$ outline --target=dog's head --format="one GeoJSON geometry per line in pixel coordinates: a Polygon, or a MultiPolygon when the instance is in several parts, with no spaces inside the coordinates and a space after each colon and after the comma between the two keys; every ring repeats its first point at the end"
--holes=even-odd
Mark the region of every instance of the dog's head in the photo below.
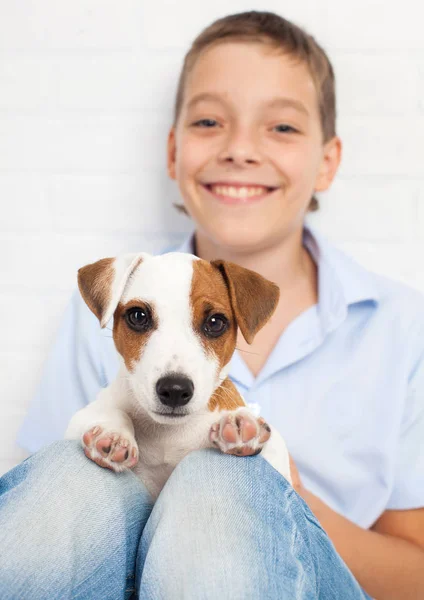
{"type": "Polygon", "coordinates": [[[104,328],[113,315],[113,339],[127,371],[126,375],[136,399],[153,419],[161,423],[180,422],[184,417],[206,406],[212,394],[227,376],[227,368],[235,347],[238,326],[248,343],[252,342],[255,335],[272,315],[278,302],[279,290],[277,286],[256,273],[232,263],[220,260],[209,262],[188,254],[173,253],[157,256],[141,253],[112,258],[106,258],[78,270],[78,283],[82,297],[104,328]]]}

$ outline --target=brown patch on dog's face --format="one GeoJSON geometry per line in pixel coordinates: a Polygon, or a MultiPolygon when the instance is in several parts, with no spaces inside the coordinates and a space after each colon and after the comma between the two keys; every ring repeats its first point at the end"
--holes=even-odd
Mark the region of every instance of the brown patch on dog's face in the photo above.
{"type": "Polygon", "coordinates": [[[119,353],[123,358],[128,371],[132,372],[136,363],[139,361],[144,348],[148,342],[151,335],[158,327],[157,319],[153,307],[138,299],[133,299],[125,304],[119,303],[114,314],[113,336],[116,348],[119,353]],[[146,319],[142,319],[142,314],[146,314],[146,319]]]}
{"type": "Polygon", "coordinates": [[[220,273],[209,262],[202,260],[194,260],[193,265],[193,274],[190,295],[190,305],[192,309],[192,316],[193,330],[199,337],[203,347],[207,353],[213,353],[217,358],[220,371],[230,360],[235,348],[237,332],[237,325],[226,285],[220,273]],[[223,315],[228,323],[225,331],[220,335],[208,335],[203,328],[211,324],[210,320],[214,315],[223,315]]]}
{"type": "Polygon", "coordinates": [[[251,344],[256,334],[268,321],[274,312],[278,304],[280,292],[278,286],[255,272],[230,262],[222,260],[215,260],[210,263],[218,269],[225,281],[238,325],[247,343],[251,344]]]}
{"type": "Polygon", "coordinates": [[[114,270],[113,265],[115,258],[104,258],[92,264],[86,265],[78,270],[78,285],[82,297],[90,309],[97,317],[101,321],[105,310],[109,303],[111,294],[111,289],[114,277],[114,270]]]}
{"type": "Polygon", "coordinates": [[[208,408],[211,412],[217,409],[220,410],[235,410],[241,406],[245,406],[245,404],[237,389],[230,379],[226,378],[219,387],[215,390],[208,403],[208,408]]]}

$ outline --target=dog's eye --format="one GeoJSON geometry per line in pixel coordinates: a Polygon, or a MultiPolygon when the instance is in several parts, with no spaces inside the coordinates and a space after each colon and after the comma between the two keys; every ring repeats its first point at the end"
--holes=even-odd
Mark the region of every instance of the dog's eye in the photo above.
{"type": "Polygon", "coordinates": [[[151,321],[151,316],[148,310],[143,308],[135,307],[128,310],[125,315],[125,318],[130,328],[134,330],[139,332],[144,331],[149,328],[151,321]]]}
{"type": "Polygon", "coordinates": [[[218,337],[226,331],[228,327],[228,320],[224,315],[220,314],[214,314],[207,317],[203,324],[202,329],[205,334],[210,337],[218,337]]]}

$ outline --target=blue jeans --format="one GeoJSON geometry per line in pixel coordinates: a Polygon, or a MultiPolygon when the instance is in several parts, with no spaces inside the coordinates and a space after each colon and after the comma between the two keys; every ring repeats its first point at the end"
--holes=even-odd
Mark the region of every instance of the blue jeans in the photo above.
{"type": "Polygon", "coordinates": [[[184,458],[173,473],[153,507],[143,484],[130,472],[116,474],[89,461],[76,441],[61,441],[48,446],[0,478],[0,599],[17,600],[114,600],[136,598],[147,600],[283,600],[359,600],[367,597],[336,552],[331,542],[307,506],[283,477],[259,455],[241,458],[222,454],[214,450],[195,451],[184,458]]]}

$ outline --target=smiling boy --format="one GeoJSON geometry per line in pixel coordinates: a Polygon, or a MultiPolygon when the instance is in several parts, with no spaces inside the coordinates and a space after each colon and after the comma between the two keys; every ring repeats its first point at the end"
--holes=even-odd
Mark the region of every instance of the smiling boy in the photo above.
{"type": "Polygon", "coordinates": [[[237,348],[247,351],[242,357],[256,377],[282,332],[297,316],[317,302],[317,270],[314,261],[302,243],[303,220],[314,192],[325,190],[330,185],[340,161],[341,143],[332,130],[324,132],[321,124],[316,89],[306,64],[266,42],[224,41],[220,40],[203,51],[187,74],[180,108],[177,103],[176,125],[169,135],[169,174],[177,180],[186,207],[196,224],[196,247],[198,256],[209,260],[219,255],[257,271],[279,285],[284,292],[284,298],[272,320],[258,335],[251,349],[240,335],[237,348]]]}
{"type": "MultiPolygon", "coordinates": [[[[341,140],[336,136],[334,76],[328,59],[312,39],[290,25],[274,27],[279,21],[269,16],[267,26],[258,27],[259,18],[252,18],[249,32],[249,17],[235,16],[212,26],[198,39],[186,61],[178,92],[174,127],[169,135],[168,154],[169,175],[176,179],[187,210],[196,224],[196,255],[209,260],[218,256],[254,270],[278,284],[282,293],[276,314],[249,346],[239,333],[237,347],[252,375],[258,377],[283,334],[299,315],[304,316],[319,301],[317,264],[303,242],[305,215],[316,193],[329,188],[341,160],[341,140]]],[[[367,592],[378,598],[417,598],[424,595],[424,507],[424,478],[415,481],[420,501],[408,511],[408,501],[373,517],[366,528],[359,527],[333,510],[298,481],[297,489],[318,517],[344,560],[367,592]]],[[[315,461],[324,470],[358,468],[354,461],[331,461],[331,447],[324,451],[317,446],[315,461]],[[319,451],[329,459],[323,466],[319,451]]],[[[356,401],[346,395],[349,385],[356,386],[359,395],[367,388],[349,375],[340,387],[340,402],[356,401]]],[[[339,364],[330,354],[321,368],[333,379],[339,364]]],[[[419,444],[411,430],[410,458],[412,462],[420,457],[419,444]]],[[[424,435],[423,409],[424,390],[421,386],[417,424],[424,435]]],[[[371,419],[376,426],[370,437],[379,437],[378,423],[384,421],[384,414],[375,413],[371,419]]],[[[292,402],[282,384],[280,398],[273,397],[274,411],[279,402],[292,402]]],[[[288,434],[289,440],[301,436],[302,420],[298,413],[297,432],[288,434]]],[[[362,486],[350,491],[355,494],[368,495],[365,477],[362,486]]],[[[312,454],[302,466],[306,473],[314,470],[312,454]]],[[[362,325],[341,340],[346,344],[352,343],[352,334],[359,336],[362,325]]],[[[359,429],[349,433],[357,436],[358,455],[361,451],[362,436],[359,429]]],[[[335,416],[328,412],[324,418],[338,428],[335,416]]],[[[372,319],[371,312],[368,306],[360,320],[372,319]]],[[[386,383],[381,388],[375,385],[374,394],[383,394],[386,383]]],[[[391,452],[403,454],[404,449],[392,447],[391,452]]],[[[391,359],[404,351],[398,346],[391,359]]],[[[380,477],[376,464],[373,476],[380,477]]],[[[296,459],[296,442],[291,450],[296,459]]],[[[346,438],[346,452],[352,450],[346,438]]],[[[369,501],[379,503],[370,493],[369,501]]],[[[365,448],[360,459],[366,461],[365,448]]],[[[369,346],[375,343],[370,335],[369,346]]]]}
{"type": "MultiPolygon", "coordinates": [[[[219,257],[256,271],[280,286],[281,300],[274,316],[249,346],[240,335],[229,373],[248,401],[261,405],[262,414],[284,435],[294,460],[295,488],[311,508],[360,585],[374,598],[397,599],[421,598],[424,594],[424,459],[420,446],[424,431],[424,313],[422,296],[406,287],[365,271],[304,225],[306,212],[318,205],[314,194],[330,187],[341,159],[341,140],[336,136],[334,77],[328,58],[314,40],[297,27],[274,14],[250,12],[220,19],[199,35],[187,56],[179,82],[173,126],[168,139],[168,172],[178,183],[185,208],[197,226],[194,235],[180,249],[210,261],[219,257]]],[[[270,588],[263,591],[263,597],[314,597],[352,598],[364,597],[324,541],[316,543],[317,525],[300,516],[302,503],[288,491],[275,493],[275,475],[268,472],[261,485],[273,500],[266,510],[298,515],[290,524],[293,540],[283,539],[283,517],[268,530],[264,508],[257,508],[253,497],[249,506],[252,528],[284,547],[274,559],[270,547],[252,558],[250,577],[241,597],[248,599],[258,580],[253,566],[265,555],[270,588]],[[307,523],[313,551],[302,550],[295,564],[304,566],[304,572],[294,583],[273,576],[275,564],[289,560],[289,544],[301,538],[307,523]],[[307,596],[306,589],[314,589],[315,595],[307,596]]],[[[67,411],[62,418],[64,430],[69,414],[94,397],[105,373],[107,383],[115,376],[116,364],[112,349],[99,339],[98,325],[75,295],[43,383],[45,392],[39,393],[20,436],[21,443],[32,450],[61,435],[60,426],[48,428],[49,415],[57,415],[56,397],[67,398],[67,411]],[[62,356],[75,332],[75,322],[79,323],[75,356],[84,348],[87,358],[78,374],[70,365],[64,372],[62,356]],[[34,421],[45,424],[43,433],[32,425],[34,421]]],[[[226,498],[222,513],[238,515],[231,523],[232,554],[217,546],[209,521],[202,526],[199,506],[199,529],[178,531],[194,548],[202,535],[213,534],[204,544],[211,549],[209,559],[222,552],[228,564],[247,542],[238,525],[240,492],[235,488],[226,498]]],[[[206,588],[207,559],[186,577],[199,579],[200,590],[217,589],[217,581],[206,588]]],[[[262,462],[259,457],[241,464],[232,476],[243,479],[242,470],[262,462]]],[[[178,553],[173,553],[174,583],[184,570],[178,553]]],[[[218,481],[222,486],[230,466],[222,463],[218,481]]],[[[160,561],[166,561],[164,549],[153,571],[165,575],[160,561]]],[[[160,510],[171,511],[163,497],[160,510]]],[[[236,598],[234,588],[226,587],[230,598],[236,598]]]]}

